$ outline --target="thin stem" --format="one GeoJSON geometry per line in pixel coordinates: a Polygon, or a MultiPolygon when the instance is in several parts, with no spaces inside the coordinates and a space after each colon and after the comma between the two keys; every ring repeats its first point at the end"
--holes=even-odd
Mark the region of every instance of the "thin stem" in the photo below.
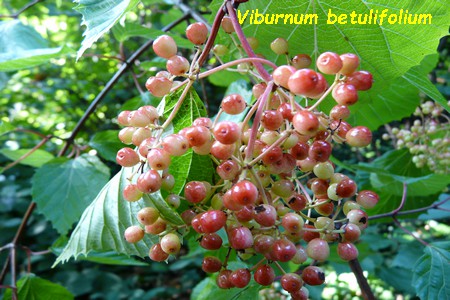
{"type": "Polygon", "coordinates": [[[397,215],[404,206],[405,202],[406,202],[407,192],[407,184],[405,183],[403,183],[403,193],[401,201],[399,206],[394,210],[388,213],[381,214],[369,217],[369,220],[372,220],[387,217],[393,217],[397,215]]]}
{"type": "Polygon", "coordinates": [[[28,3],[15,13],[11,15],[0,15],[0,18],[12,18],[17,19],[20,14],[21,14],[28,9],[40,2],[46,1],[44,0],[35,0],[29,3],[28,3]]]}
{"type": "Polygon", "coordinates": [[[403,226],[401,224],[394,215],[393,217],[392,217],[395,224],[402,230],[406,233],[410,235],[414,238],[419,242],[425,246],[430,246],[429,244],[422,239],[416,236],[414,233],[407,229],[403,226]]]}
{"type": "MultiPolygon", "coordinates": [[[[241,26],[240,26],[233,4],[229,1],[227,1],[226,4],[227,11],[229,15],[233,25],[235,31],[241,43],[242,47],[248,56],[249,57],[256,57],[256,56],[246,38],[241,26]]],[[[253,64],[262,78],[267,82],[271,81],[271,77],[269,73],[263,68],[262,64],[255,62],[253,64]]]]}
{"type": "Polygon", "coordinates": [[[241,58],[221,65],[212,69],[199,74],[198,78],[204,78],[213,74],[217,72],[228,68],[232,66],[247,62],[257,62],[261,63],[266,64],[275,69],[277,66],[270,61],[262,58],[256,57],[249,57],[245,58],[241,58]]]}
{"type": "Polygon", "coordinates": [[[309,111],[313,111],[329,94],[337,84],[339,81],[338,82],[339,77],[339,73],[338,75],[336,75],[335,81],[333,83],[323,95],[318,99],[316,103],[309,108],[308,109],[309,111]]]}
{"type": "Polygon", "coordinates": [[[41,147],[49,140],[53,137],[52,135],[48,135],[29,151],[13,162],[9,164],[3,168],[3,172],[13,167],[18,164],[25,159],[35,152],[35,151],[41,147]]]}
{"type": "Polygon", "coordinates": [[[359,262],[358,259],[354,259],[349,261],[349,265],[357,280],[359,286],[361,290],[363,298],[366,300],[374,300],[376,299],[368,283],[366,278],[364,276],[363,271],[359,262]]]}
{"type": "Polygon", "coordinates": [[[172,121],[178,112],[181,107],[186,96],[194,82],[193,80],[190,80],[185,87],[178,101],[167,119],[161,126],[162,129],[164,130],[172,121]]]}

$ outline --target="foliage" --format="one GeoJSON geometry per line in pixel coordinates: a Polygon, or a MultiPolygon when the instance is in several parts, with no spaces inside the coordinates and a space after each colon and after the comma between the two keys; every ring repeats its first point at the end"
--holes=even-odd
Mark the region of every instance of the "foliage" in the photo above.
{"type": "MultiPolygon", "coordinates": [[[[144,205],[157,207],[163,218],[179,225],[183,224],[180,214],[186,206],[174,209],[165,202],[166,192],[146,195],[142,201],[131,203],[124,201],[122,191],[133,169],[119,169],[115,164],[117,150],[123,146],[117,138],[118,128],[115,119],[118,111],[150,104],[158,107],[168,119],[181,94],[180,90],[160,100],[142,91],[145,80],[166,65],[149,50],[132,62],[124,76],[105,90],[108,82],[140,46],[162,34],[162,28],[185,14],[179,1],[87,1],[43,3],[39,1],[22,11],[29,1],[6,1],[0,8],[0,126],[0,246],[8,245],[13,239],[29,204],[35,202],[38,214],[32,215],[16,249],[18,264],[30,264],[33,274],[18,268],[17,292],[19,299],[152,299],[173,297],[199,299],[257,299],[261,287],[253,282],[244,290],[231,289],[224,291],[217,288],[214,276],[206,276],[201,270],[201,256],[207,252],[187,235],[180,260],[160,264],[148,261],[148,249],[159,240],[156,236],[134,244],[127,243],[122,236],[126,227],[136,224],[135,215],[144,205]],[[73,130],[93,100],[101,93],[106,94],[78,132],[73,130]],[[47,135],[50,140],[38,149],[32,149],[47,135]],[[40,255],[35,253],[49,248],[50,255],[40,255]],[[71,142],[68,152],[61,151],[65,144],[71,142]],[[79,25],[85,25],[83,35],[79,25]]],[[[287,37],[292,54],[307,53],[314,59],[323,51],[354,52],[360,56],[362,69],[370,70],[375,78],[374,89],[361,95],[358,103],[353,106],[349,123],[367,126],[374,131],[374,143],[361,151],[342,145],[334,160],[340,172],[356,174],[360,189],[374,189],[382,197],[378,206],[368,211],[369,215],[390,213],[403,203],[402,211],[413,212],[380,218],[369,227],[358,245],[362,266],[368,273],[371,286],[384,291],[376,296],[382,300],[399,294],[424,299],[444,299],[449,294],[448,253],[449,215],[438,209],[448,207],[446,188],[450,182],[449,174],[436,174],[427,168],[416,168],[408,150],[396,150],[380,137],[390,126],[409,125],[411,115],[421,102],[432,99],[448,111],[450,50],[450,42],[444,37],[436,54],[439,38],[447,34],[450,12],[442,1],[390,1],[378,0],[374,2],[325,0],[313,1],[250,1],[238,6],[241,12],[258,9],[260,13],[318,13],[318,25],[249,24],[249,19],[243,26],[244,32],[259,39],[257,52],[281,65],[286,57],[272,53],[269,46],[277,36],[287,37]],[[433,25],[330,25],[325,23],[330,9],[336,14],[386,9],[395,14],[401,9],[432,14],[433,25]],[[408,229],[428,245],[421,245],[402,229],[408,229]],[[404,182],[408,185],[406,201],[402,202],[404,182]]],[[[176,117],[163,135],[177,132],[202,115],[214,118],[224,94],[241,93],[248,104],[254,103],[248,78],[236,72],[222,71],[194,84],[176,117]]],[[[185,155],[171,159],[170,173],[178,179],[173,192],[182,196],[185,183],[194,179],[214,183],[214,161],[189,150],[185,155]]],[[[342,299],[361,292],[341,283],[330,288],[311,290],[311,297],[329,299],[332,292],[342,299]]],[[[211,13],[210,22],[223,1],[186,1],[188,9],[211,13]]],[[[185,57],[194,49],[184,35],[184,26],[178,26],[170,31],[185,57]]],[[[335,254],[326,265],[327,271],[336,273],[336,278],[351,271],[335,254]]],[[[225,62],[236,59],[239,51],[227,34],[220,32],[218,40],[232,51],[222,58],[225,62]]],[[[247,265],[233,254],[230,258],[232,268],[252,266],[253,260],[247,265]]],[[[219,116],[219,120],[243,121],[245,113],[235,116],[219,116]]],[[[0,291],[4,299],[13,299],[12,290],[7,288],[0,291]]],[[[0,261],[7,261],[9,248],[5,246],[0,253],[0,261]]],[[[327,112],[332,106],[326,101],[320,107],[327,112]]],[[[219,62],[213,57],[207,62],[213,66],[219,62]]],[[[278,286],[270,291],[281,295],[278,286]]],[[[224,231],[221,235],[227,244],[228,240],[224,231]]],[[[298,266],[288,265],[288,269],[296,270],[298,266]]]]}

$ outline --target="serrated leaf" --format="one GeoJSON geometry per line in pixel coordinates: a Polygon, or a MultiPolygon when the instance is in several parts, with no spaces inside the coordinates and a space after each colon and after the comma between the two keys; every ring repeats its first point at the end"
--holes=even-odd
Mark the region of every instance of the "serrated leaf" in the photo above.
{"type": "Polygon", "coordinates": [[[152,203],[155,208],[159,211],[161,217],[170,223],[176,225],[185,225],[184,221],[182,219],[178,213],[170,206],[168,205],[166,201],[162,198],[160,193],[155,193],[153,194],[144,194],[143,198],[148,202],[152,203]]]}
{"type": "MultiPolygon", "coordinates": [[[[17,293],[18,299],[47,300],[52,300],[56,299],[61,300],[71,300],[75,298],[66,288],[62,286],[44,279],[38,277],[33,274],[28,274],[20,279],[17,283],[17,293]]],[[[6,289],[3,300],[8,300],[12,299],[11,289],[6,289]]]]}
{"type": "MultiPolygon", "coordinates": [[[[425,56],[436,52],[437,41],[448,33],[448,21],[450,13],[443,1],[422,1],[404,0],[398,1],[378,0],[369,2],[360,0],[341,1],[335,0],[322,0],[311,2],[304,2],[264,0],[260,1],[249,1],[238,6],[242,16],[248,10],[249,14],[243,25],[245,35],[257,37],[260,46],[255,50],[271,60],[275,60],[279,64],[285,64],[285,57],[275,55],[268,46],[277,37],[286,38],[289,42],[290,55],[305,53],[311,55],[314,62],[318,55],[326,51],[333,51],[337,53],[355,53],[361,58],[361,69],[370,71],[374,77],[374,85],[372,90],[360,93],[360,100],[352,108],[352,115],[349,121],[353,124],[364,125],[375,130],[382,124],[408,116],[418,102],[417,91],[421,90],[448,109],[439,93],[430,84],[426,77],[413,68],[419,65],[425,56]],[[329,10],[335,14],[370,14],[381,13],[386,8],[388,15],[402,12],[432,14],[432,24],[422,25],[388,24],[385,19],[384,24],[326,24],[329,10]],[[280,18],[278,24],[250,24],[250,15],[257,10],[261,14],[267,14],[270,21],[272,15],[281,14],[297,14],[298,20],[302,14],[317,14],[317,21],[310,24],[284,24],[284,17],[280,18]]],[[[230,39],[226,34],[221,34],[219,43],[228,44],[230,39]]],[[[219,8],[223,1],[216,0],[210,5],[213,11],[219,8]]]]}
{"type": "Polygon", "coordinates": [[[87,256],[92,251],[96,251],[100,252],[111,251],[129,256],[134,255],[141,257],[147,256],[150,248],[158,239],[158,237],[146,235],[143,240],[135,244],[131,244],[125,241],[123,237],[124,232],[127,227],[138,224],[136,217],[137,213],[141,208],[152,205],[144,200],[132,203],[125,201],[121,192],[128,183],[127,179],[133,172],[134,168],[123,168],[120,172],[113,177],[103,188],[94,200],[85,210],[71,236],[67,245],[55,261],[54,266],[67,261],[72,257],[76,258],[81,255],[87,256]]]}
{"type": "Polygon", "coordinates": [[[15,129],[15,127],[11,124],[5,121],[0,121],[0,136],[9,132],[15,129]]]}
{"type": "Polygon", "coordinates": [[[81,57],[85,50],[91,47],[93,43],[97,41],[101,37],[129,11],[135,7],[140,0],[110,0],[106,1],[102,0],[75,0],[78,5],[74,8],[84,16],[81,25],[86,25],[87,29],[83,34],[84,38],[82,45],[77,54],[77,60],[81,57]]]}
{"type": "Polygon", "coordinates": [[[4,21],[0,22],[0,72],[8,71],[12,71],[39,65],[48,62],[51,58],[55,58],[70,53],[70,49],[66,47],[49,48],[46,40],[37,32],[31,27],[24,25],[18,20],[12,20],[10,21],[4,21]]]}
{"type": "MultiPolygon", "coordinates": [[[[53,154],[41,149],[36,149],[34,152],[20,162],[20,164],[28,165],[34,167],[38,168],[54,158],[53,154]]],[[[33,149],[20,149],[16,150],[4,149],[0,149],[0,154],[5,156],[11,160],[15,161],[33,149]]]]}
{"type": "MultiPolygon", "coordinates": [[[[177,194],[181,194],[187,181],[194,180],[212,182],[214,171],[211,159],[207,156],[199,155],[190,150],[183,155],[176,157],[172,157],[172,161],[168,171],[176,178],[174,189],[170,192],[177,194]]],[[[194,89],[191,89],[184,100],[180,109],[172,122],[172,131],[176,133],[182,129],[191,126],[193,122],[196,118],[206,116],[206,111],[202,102],[194,89]]],[[[161,105],[164,109],[163,117],[168,118],[174,107],[179,100],[182,90],[180,89],[174,93],[165,97],[161,105]]]]}
{"type": "Polygon", "coordinates": [[[125,146],[118,140],[118,130],[107,130],[105,131],[98,132],[90,139],[89,145],[96,150],[100,156],[107,160],[115,162],[117,153],[120,149],[125,146]]]}
{"type": "Polygon", "coordinates": [[[106,184],[110,176],[109,170],[96,156],[83,155],[75,159],[71,160],[64,158],[57,158],[42,166],[33,177],[32,184],[32,191],[33,201],[36,202],[38,211],[51,221],[54,228],[61,234],[66,234],[72,227],[73,223],[77,221],[85,209],[87,207],[103,185],[106,184]]]}
{"type": "Polygon", "coordinates": [[[252,280],[249,285],[242,289],[236,288],[225,290],[219,288],[216,283],[215,278],[209,277],[200,282],[193,290],[191,297],[192,300],[207,300],[211,299],[220,300],[259,300],[259,290],[263,287],[252,280]]]}
{"type": "Polygon", "coordinates": [[[177,35],[169,33],[153,28],[148,28],[136,23],[127,23],[123,26],[118,24],[112,28],[112,32],[117,40],[123,42],[132,37],[137,37],[135,36],[144,37],[150,39],[155,39],[159,36],[164,35],[169,35],[174,39],[176,43],[179,48],[183,48],[192,49],[193,45],[190,41],[177,35]]]}
{"type": "Polygon", "coordinates": [[[450,295],[450,284],[448,280],[450,277],[450,267],[449,269],[450,261],[450,242],[446,241],[432,244],[425,248],[425,253],[416,263],[413,269],[413,277],[412,282],[418,296],[422,299],[443,299],[441,300],[449,299],[450,295]]]}

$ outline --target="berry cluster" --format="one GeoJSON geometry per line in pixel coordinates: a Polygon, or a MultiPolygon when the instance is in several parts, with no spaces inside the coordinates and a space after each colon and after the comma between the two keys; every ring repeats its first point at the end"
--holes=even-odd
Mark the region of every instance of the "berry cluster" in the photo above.
{"type": "MultiPolygon", "coordinates": [[[[346,175],[335,172],[335,166],[330,160],[333,143],[346,143],[355,147],[365,147],[371,143],[372,135],[369,129],[363,126],[353,127],[344,120],[350,115],[349,107],[358,101],[358,92],[370,89],[373,79],[369,72],[357,70],[360,61],[356,55],[327,52],[320,55],[316,61],[317,71],[310,69],[311,58],[303,54],[296,55],[287,64],[275,68],[269,81],[260,79],[252,88],[256,102],[249,106],[240,94],[232,94],[224,97],[216,121],[203,117],[196,119],[192,125],[163,138],[161,134],[170,118],[162,125],[156,107],[144,106],[135,111],[124,111],[119,114],[118,123],[126,127],[119,132],[121,142],[135,145],[137,150],[127,147],[117,153],[117,162],[124,167],[135,167],[135,173],[122,193],[126,201],[137,201],[145,194],[154,193],[162,189],[170,192],[176,179],[168,171],[172,156],[179,156],[189,151],[208,156],[216,163],[217,182],[191,181],[186,183],[182,195],[170,194],[165,200],[175,209],[180,209],[180,202],[185,200],[189,208],[179,212],[185,223],[183,234],[195,230],[201,248],[213,251],[228,248],[228,255],[222,260],[216,256],[206,256],[201,267],[206,273],[218,273],[216,280],[220,288],[242,288],[248,285],[252,276],[257,283],[266,286],[273,284],[279,269],[281,273],[280,285],[296,299],[307,299],[308,291],[304,284],[319,285],[325,282],[325,274],[316,264],[327,260],[330,254],[329,243],[338,242],[337,253],[346,262],[359,256],[355,243],[369,223],[365,209],[372,208],[379,201],[377,193],[366,190],[357,192],[357,183],[346,175]],[[228,269],[228,260],[231,250],[244,260],[258,255],[261,259],[251,269],[228,269]],[[279,263],[286,262],[304,264],[309,257],[313,262],[297,273],[286,273],[279,263]],[[319,104],[330,94],[337,103],[328,114],[317,109],[319,104]],[[221,114],[238,115],[247,108],[248,112],[243,122],[218,121],[221,114]],[[323,74],[336,76],[334,81],[330,86],[323,74]],[[316,98],[315,104],[308,106],[316,98]]],[[[159,97],[169,94],[174,88],[174,78],[185,77],[191,82],[201,75],[196,60],[207,37],[206,25],[199,23],[189,25],[185,36],[198,47],[191,65],[186,58],[177,55],[177,44],[168,36],[161,36],[154,42],[153,49],[157,55],[167,59],[167,69],[148,79],[146,87],[154,95],[159,97]]],[[[140,241],[146,233],[160,236],[160,242],[151,247],[149,255],[152,260],[163,261],[180,252],[182,235],[176,226],[163,218],[155,208],[147,207],[138,212],[137,219],[141,226],[131,226],[125,232],[125,239],[132,244],[140,241]]],[[[279,37],[270,46],[276,54],[288,54],[288,42],[279,37]]],[[[222,19],[222,28],[231,35],[235,31],[229,17],[222,19]]],[[[254,75],[252,64],[247,64],[247,71],[254,75]]]]}
{"type": "Polygon", "coordinates": [[[450,146],[450,119],[445,113],[443,107],[434,103],[433,101],[427,101],[420,104],[416,109],[414,116],[419,117],[413,121],[412,125],[401,127],[395,127],[391,129],[391,136],[387,133],[382,136],[384,140],[394,139],[395,145],[398,149],[407,148],[413,156],[412,161],[418,168],[422,168],[426,166],[432,171],[438,174],[448,174],[450,171],[450,153],[448,150],[450,146]]]}

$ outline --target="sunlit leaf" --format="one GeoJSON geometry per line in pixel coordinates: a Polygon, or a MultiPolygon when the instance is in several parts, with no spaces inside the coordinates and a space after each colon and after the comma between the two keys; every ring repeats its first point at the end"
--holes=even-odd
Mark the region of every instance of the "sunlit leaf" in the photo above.
{"type": "MultiPolygon", "coordinates": [[[[40,167],[46,163],[54,158],[53,154],[41,149],[36,149],[35,151],[24,159],[20,161],[20,164],[28,165],[34,167],[40,167]]],[[[0,149],[0,154],[5,156],[11,160],[15,161],[24,155],[30,152],[33,149],[20,149],[16,150],[4,149],[0,149]]]]}
{"type": "MultiPolygon", "coordinates": [[[[60,285],[44,279],[38,277],[33,274],[28,274],[20,279],[17,283],[17,293],[18,299],[43,300],[52,300],[56,299],[61,300],[71,300],[75,297],[64,287],[60,285]]],[[[11,289],[6,289],[3,300],[8,300],[12,299],[11,289]]]]}

